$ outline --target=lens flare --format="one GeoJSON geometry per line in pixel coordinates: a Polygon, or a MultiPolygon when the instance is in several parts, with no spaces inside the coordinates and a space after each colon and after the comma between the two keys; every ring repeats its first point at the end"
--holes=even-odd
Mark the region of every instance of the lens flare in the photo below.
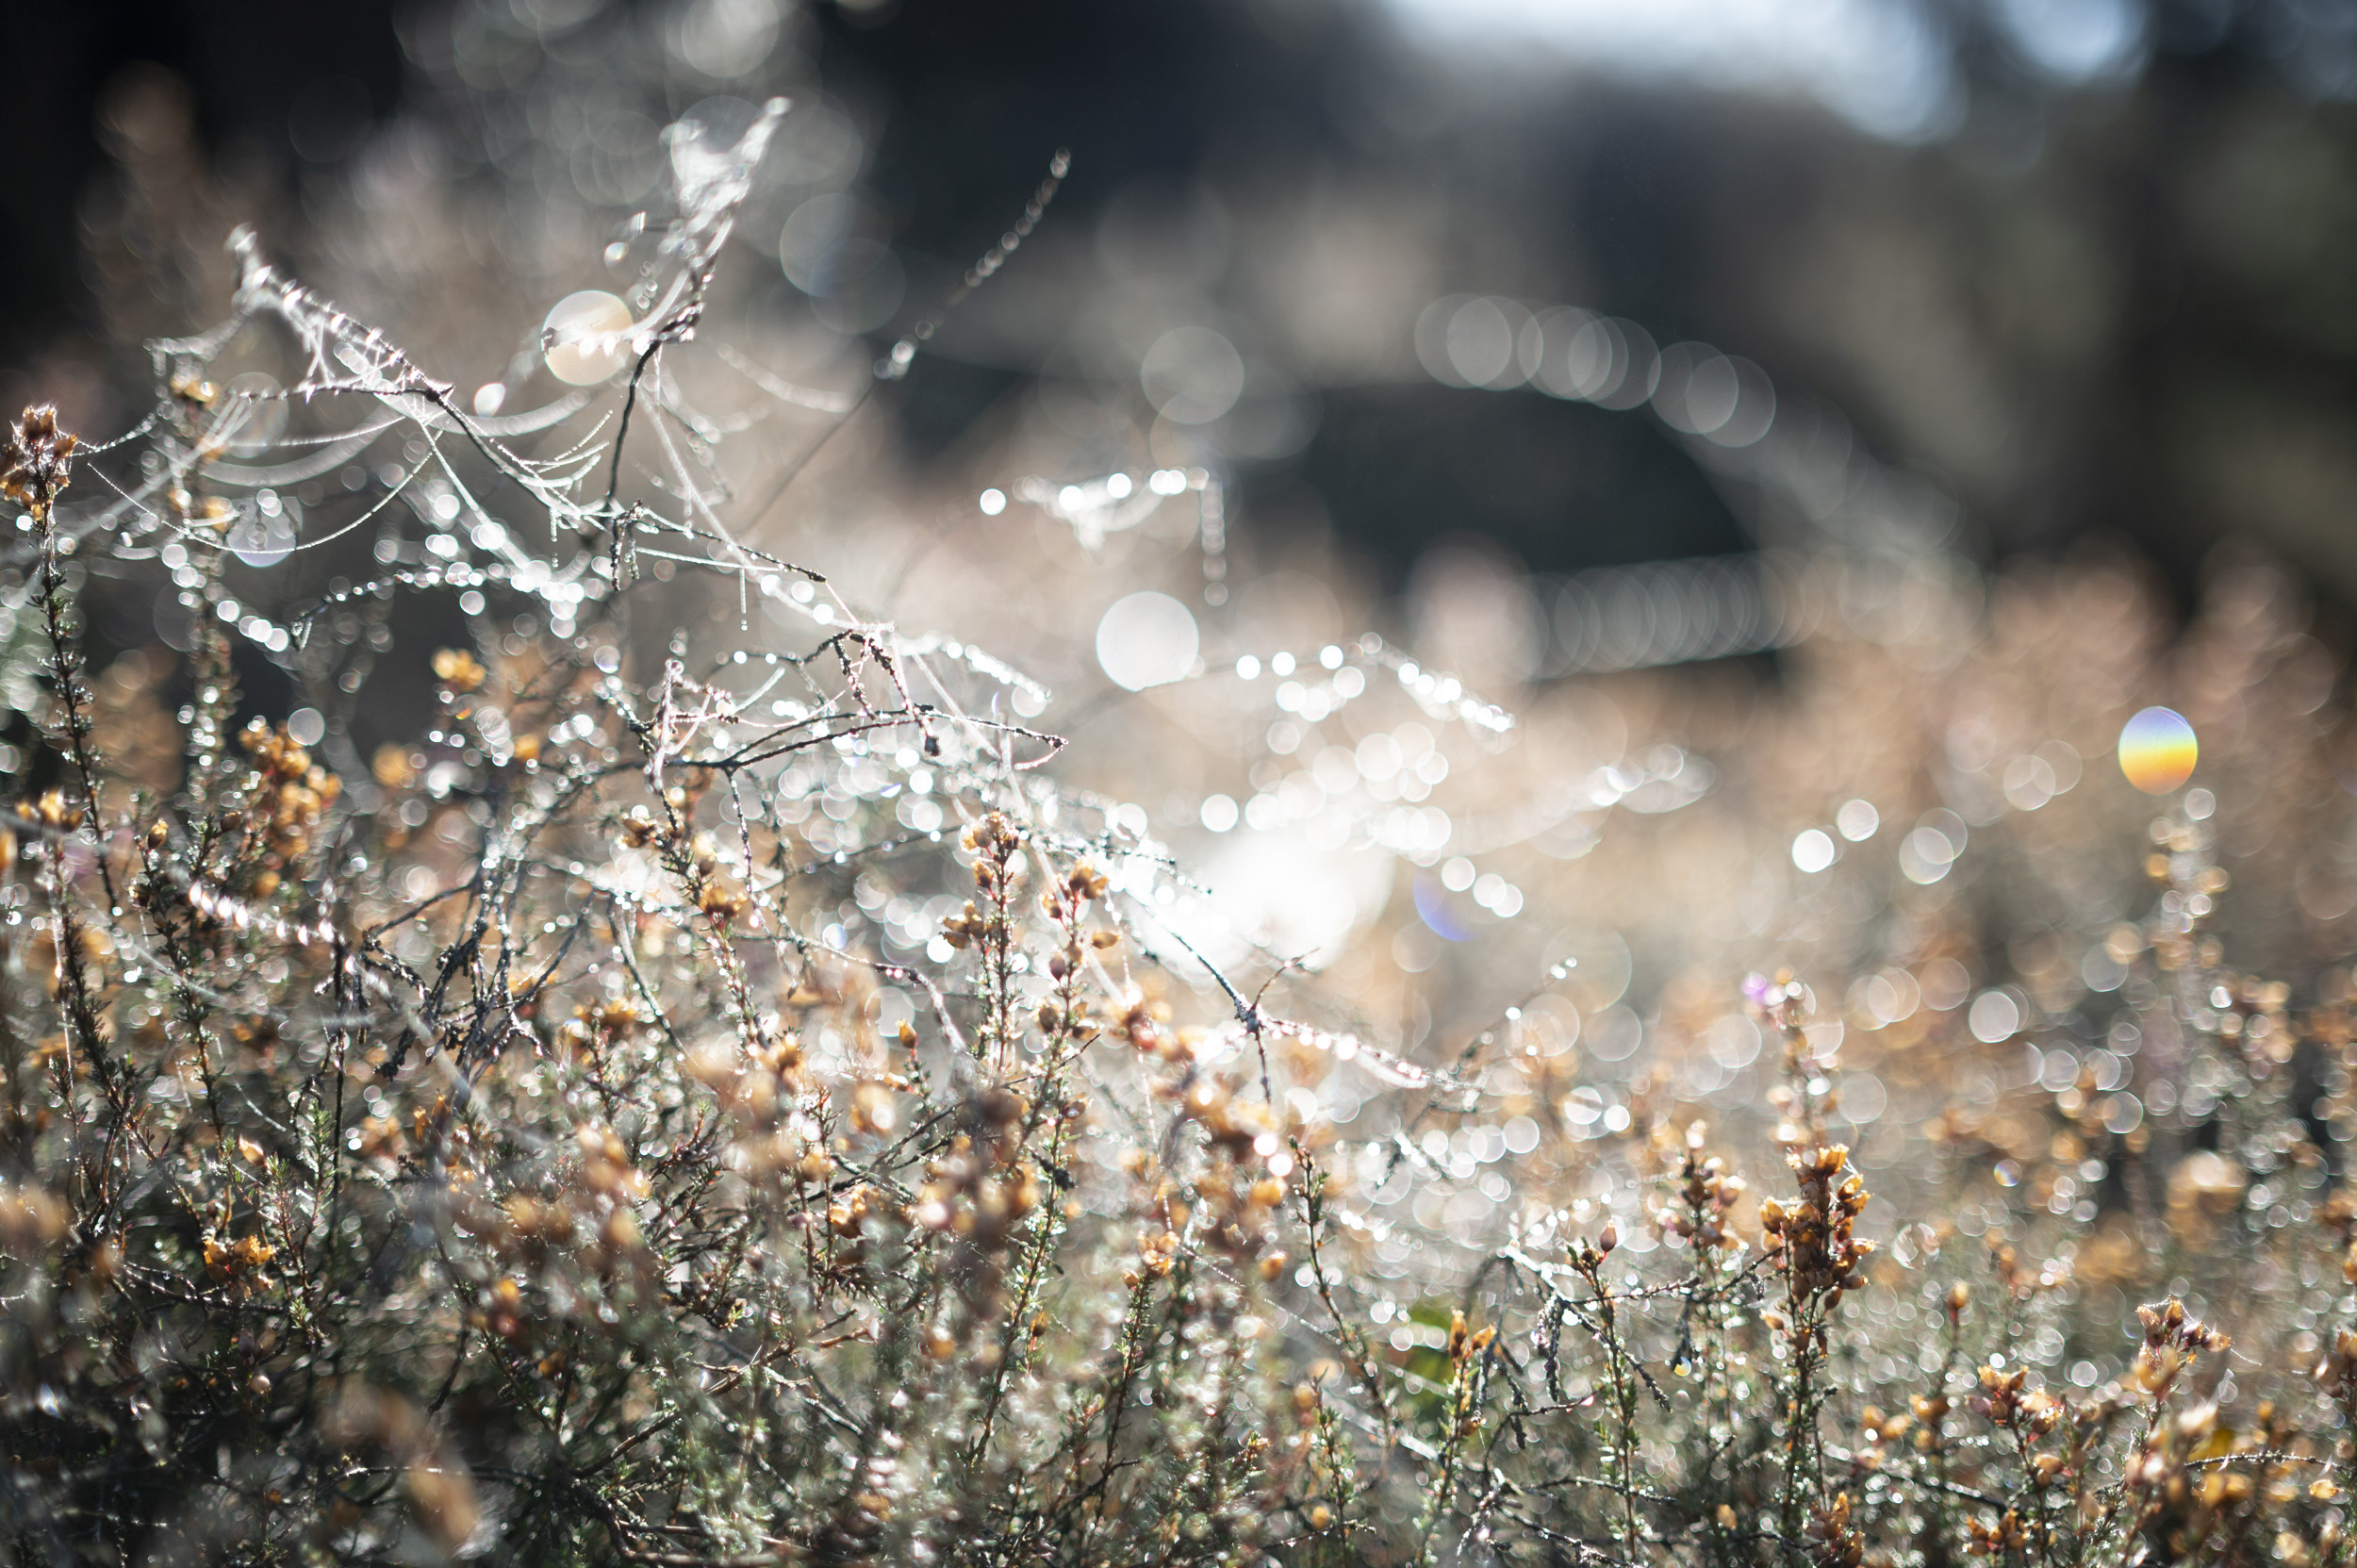
{"type": "Polygon", "coordinates": [[[2123,773],[2136,788],[2150,794],[2166,794],[2187,781],[2198,761],[2198,744],[2194,730],[2185,718],[2171,709],[2155,706],[2139,711],[2123,726],[2118,742],[2118,758],[2123,773]]]}

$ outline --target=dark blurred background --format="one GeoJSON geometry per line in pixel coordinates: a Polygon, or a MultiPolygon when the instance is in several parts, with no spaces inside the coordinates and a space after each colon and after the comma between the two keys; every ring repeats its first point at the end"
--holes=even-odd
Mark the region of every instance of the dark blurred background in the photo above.
{"type": "MultiPolygon", "coordinates": [[[[1068,325],[1133,297],[1183,298],[1238,346],[1266,417],[1228,442],[1247,513],[1327,526],[1395,581],[1436,537],[1482,535],[1539,571],[1746,549],[1756,526],[1743,497],[1657,421],[1550,397],[1442,385],[1414,352],[1417,311],[1450,292],[1591,307],[1640,322],[1661,344],[1695,338],[1764,369],[1785,406],[1839,409],[1860,447],[1955,502],[1966,544],[1991,560],[2126,540],[2184,588],[2221,540],[2254,539],[2347,605],[2357,592],[2357,8],[2316,0],[1672,0],[1641,7],[1574,0],[885,0],[764,11],[862,132],[861,190],[887,243],[913,258],[970,256],[999,232],[1059,145],[1077,161],[1047,232],[1096,258],[1083,289],[1069,266],[1010,267],[1003,300],[946,338],[892,404],[903,450],[915,465],[953,462],[967,431],[1033,378],[1101,374],[1068,325]]],[[[357,0],[112,0],[41,6],[8,5],[14,149],[1,190],[4,389],[103,401],[139,360],[94,288],[87,237],[139,246],[105,211],[124,130],[103,108],[126,74],[160,68],[186,85],[203,156],[287,207],[405,109],[440,12],[357,0]]],[[[519,14],[597,10],[588,0],[512,0],[519,14]]],[[[884,343],[909,312],[863,328],[884,343]]]]}

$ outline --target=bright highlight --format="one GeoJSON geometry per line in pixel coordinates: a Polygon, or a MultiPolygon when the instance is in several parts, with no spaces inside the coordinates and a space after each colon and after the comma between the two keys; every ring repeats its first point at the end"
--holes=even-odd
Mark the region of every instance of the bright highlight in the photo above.
{"type": "Polygon", "coordinates": [[[617,296],[602,290],[585,290],[567,296],[551,310],[543,324],[541,340],[548,368],[558,379],[571,386],[594,386],[609,378],[624,366],[631,349],[623,335],[634,325],[629,305],[617,296]]]}
{"type": "Polygon", "coordinates": [[[2155,706],[2139,711],[2123,727],[2118,743],[2118,757],[2122,772],[2136,788],[2150,794],[2164,794],[2178,788],[2191,776],[2198,759],[2198,741],[2190,722],[2173,710],[2155,706]]]}

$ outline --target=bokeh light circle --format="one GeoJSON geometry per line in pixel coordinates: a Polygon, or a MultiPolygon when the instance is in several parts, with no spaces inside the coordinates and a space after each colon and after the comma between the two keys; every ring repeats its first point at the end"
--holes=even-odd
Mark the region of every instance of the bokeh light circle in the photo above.
{"type": "Polygon", "coordinates": [[[1233,344],[1224,336],[1209,328],[1188,324],[1164,333],[1146,353],[1140,371],[1145,392],[1157,410],[1177,423],[1206,424],[1228,413],[1243,393],[1246,378],[1244,363],[1233,344]]]}
{"type": "Polygon", "coordinates": [[[268,569],[284,560],[296,548],[298,517],[293,503],[273,490],[264,489],[246,506],[229,529],[223,542],[236,557],[252,568],[268,569]]]}
{"type": "Polygon", "coordinates": [[[2140,710],[2125,723],[2119,736],[2118,753],[2122,772],[2136,788],[2150,794],[2164,794],[2178,788],[2192,775],[2199,757],[2198,740],[2191,725],[2183,716],[2168,708],[2154,706],[2140,710]]]}
{"type": "Polygon", "coordinates": [[[583,290],[568,296],[554,306],[543,322],[542,339],[548,369],[560,380],[573,386],[591,386],[605,381],[624,365],[629,348],[623,336],[634,323],[630,309],[619,297],[602,290],[583,290]]]}
{"type": "Polygon", "coordinates": [[[1159,592],[1147,591],[1126,595],[1108,609],[1096,629],[1096,649],[1101,668],[1116,685],[1133,691],[1183,679],[1192,672],[1199,651],[1199,632],[1191,611],[1177,600],[1159,592]]]}

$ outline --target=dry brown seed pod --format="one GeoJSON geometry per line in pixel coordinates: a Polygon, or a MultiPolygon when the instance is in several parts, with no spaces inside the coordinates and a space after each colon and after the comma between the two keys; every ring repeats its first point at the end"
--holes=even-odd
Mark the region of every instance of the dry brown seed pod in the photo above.
{"type": "Polygon", "coordinates": [[[45,404],[25,408],[15,428],[0,440],[0,493],[23,507],[38,521],[46,518],[52,501],[70,484],[72,461],[78,437],[58,431],[55,407],[45,404]]]}

